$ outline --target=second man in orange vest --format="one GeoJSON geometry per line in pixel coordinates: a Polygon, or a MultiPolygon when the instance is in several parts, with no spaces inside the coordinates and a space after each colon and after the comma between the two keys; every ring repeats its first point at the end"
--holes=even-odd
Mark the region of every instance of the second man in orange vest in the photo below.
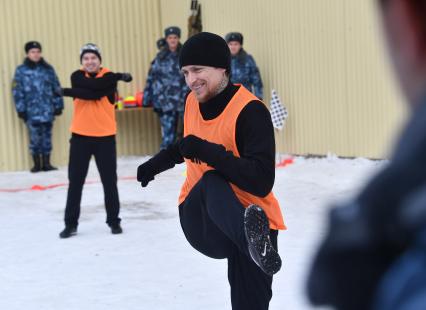
{"type": "Polygon", "coordinates": [[[81,47],[80,56],[82,67],[71,75],[72,88],[63,88],[63,95],[74,97],[74,110],[71,128],[70,150],[68,171],[69,185],[65,211],[65,228],[60,234],[60,238],[67,238],[76,234],[80,212],[80,205],[83,187],[88,170],[90,160],[93,154],[103,184],[107,217],[106,222],[110,227],[111,233],[116,234],[123,233],[120,225],[119,210],[120,206],[117,185],[116,141],[115,140],[116,130],[115,111],[114,107],[117,82],[122,81],[129,82],[133,79],[129,73],[114,73],[105,68],[101,67],[101,51],[95,44],[89,43],[81,47]]]}

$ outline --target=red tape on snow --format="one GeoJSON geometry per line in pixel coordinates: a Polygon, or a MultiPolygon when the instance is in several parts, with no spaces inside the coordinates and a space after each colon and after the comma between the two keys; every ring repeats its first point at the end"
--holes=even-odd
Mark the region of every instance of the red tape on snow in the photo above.
{"type": "MultiPolygon", "coordinates": [[[[31,187],[27,188],[0,189],[0,192],[12,193],[26,191],[42,191],[60,187],[68,186],[68,183],[56,183],[58,184],[44,185],[32,185],[31,187]]],[[[276,163],[276,168],[282,168],[294,163],[293,157],[289,157],[284,159],[277,164],[276,163]]],[[[120,180],[124,180],[122,181],[132,180],[136,180],[136,177],[132,177],[128,176],[130,177],[121,177],[117,179],[120,180]]],[[[86,181],[85,184],[91,184],[100,183],[100,180],[94,180],[90,181],[86,181]]]]}
{"type": "Polygon", "coordinates": [[[294,161],[292,157],[288,157],[290,158],[286,158],[282,160],[277,164],[276,163],[276,168],[279,168],[287,166],[294,163],[294,161]]]}
{"type": "MultiPolygon", "coordinates": [[[[0,192],[4,192],[11,193],[26,191],[42,191],[51,189],[59,187],[68,186],[69,183],[56,183],[58,184],[44,185],[32,185],[31,187],[27,188],[2,189],[0,187],[0,192]]],[[[136,180],[136,177],[120,177],[122,178],[118,178],[118,180],[136,180]]],[[[94,180],[90,181],[86,181],[85,184],[91,184],[100,183],[100,180],[94,180]]]]}

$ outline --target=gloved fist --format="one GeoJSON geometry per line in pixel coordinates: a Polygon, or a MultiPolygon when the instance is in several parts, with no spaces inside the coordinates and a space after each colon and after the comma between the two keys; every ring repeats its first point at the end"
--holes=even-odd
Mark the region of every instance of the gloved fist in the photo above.
{"type": "Polygon", "coordinates": [[[182,156],[188,159],[192,160],[199,157],[202,146],[206,141],[201,139],[198,137],[194,135],[188,135],[180,140],[179,145],[179,149],[182,156]]]}
{"type": "Polygon", "coordinates": [[[18,112],[18,117],[25,121],[26,123],[27,119],[27,115],[26,112],[18,112]]]}
{"type": "Polygon", "coordinates": [[[121,80],[128,83],[129,81],[130,83],[133,79],[131,74],[129,73],[121,73],[121,77],[120,80],[121,80]]]}
{"type": "Polygon", "coordinates": [[[139,181],[140,182],[142,187],[146,187],[150,181],[154,180],[155,173],[154,168],[154,166],[152,162],[152,158],[146,162],[140,165],[137,170],[137,181],[139,181]]]}
{"type": "Polygon", "coordinates": [[[139,166],[137,170],[137,179],[141,184],[142,187],[146,187],[150,181],[154,180],[155,175],[174,167],[175,163],[174,159],[170,155],[167,150],[161,150],[160,152],[150,159],[144,163],[139,166]]]}
{"type": "Polygon", "coordinates": [[[61,115],[62,113],[62,109],[55,109],[54,111],[54,115],[57,116],[61,115]]]}

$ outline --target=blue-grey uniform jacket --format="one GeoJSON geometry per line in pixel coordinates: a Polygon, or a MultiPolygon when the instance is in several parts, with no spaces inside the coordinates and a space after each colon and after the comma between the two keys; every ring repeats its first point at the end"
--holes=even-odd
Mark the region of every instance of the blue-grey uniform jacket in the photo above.
{"type": "Polygon", "coordinates": [[[26,58],[23,64],[19,65],[15,72],[12,88],[13,97],[15,102],[17,112],[26,114],[27,121],[33,123],[39,123],[52,122],[54,119],[54,112],[62,110],[64,106],[63,99],[61,95],[61,86],[54,70],[52,66],[42,59],[39,62],[35,63],[26,58]]]}
{"type": "Polygon", "coordinates": [[[166,48],[159,52],[153,61],[149,72],[144,92],[144,105],[148,105],[152,104],[155,110],[162,113],[169,112],[178,112],[183,114],[185,96],[189,92],[189,88],[186,85],[184,77],[179,68],[179,49],[175,53],[166,48]]]}
{"type": "Polygon", "coordinates": [[[259,99],[263,99],[263,85],[259,70],[256,64],[254,59],[251,55],[246,53],[244,49],[241,48],[240,52],[236,55],[231,57],[231,82],[235,84],[241,84],[256,95],[259,99]]]}

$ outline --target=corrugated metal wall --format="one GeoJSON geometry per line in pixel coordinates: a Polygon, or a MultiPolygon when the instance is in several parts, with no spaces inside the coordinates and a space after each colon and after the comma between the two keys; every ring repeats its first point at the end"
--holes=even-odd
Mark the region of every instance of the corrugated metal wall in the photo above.
{"type": "MultiPolygon", "coordinates": [[[[230,31],[241,31],[245,36],[244,46],[256,59],[264,81],[266,102],[270,99],[270,89],[275,88],[291,114],[285,129],[277,134],[277,145],[280,152],[300,154],[325,154],[329,152],[342,156],[384,157],[405,113],[388,68],[374,9],[374,0],[297,0],[232,0],[199,0],[202,5],[204,30],[224,35],[230,31]]],[[[143,88],[149,64],[156,52],[155,42],[167,25],[179,25],[186,39],[190,0],[37,0],[0,0],[3,16],[0,22],[2,45],[0,49],[0,84],[2,88],[0,122],[0,171],[26,169],[30,166],[26,128],[16,116],[10,90],[14,70],[24,57],[23,45],[26,41],[36,39],[43,44],[44,56],[55,68],[63,85],[69,86],[69,74],[79,67],[79,49],[84,42],[95,42],[101,47],[105,66],[115,71],[131,71],[135,80],[129,85],[120,84],[121,95],[131,95],[143,88]]],[[[119,126],[118,149],[120,155],[150,154],[158,149],[160,138],[158,121],[149,110],[139,111],[119,111],[117,117],[119,126]]],[[[53,163],[63,165],[67,163],[69,131],[72,109],[71,99],[66,99],[66,112],[55,121],[53,137],[53,163]]]]}
{"type": "MultiPolygon", "coordinates": [[[[28,169],[30,165],[30,158],[28,148],[28,136],[24,124],[17,118],[11,95],[11,83],[15,68],[21,63],[25,55],[23,48],[25,41],[36,40],[42,42],[44,58],[54,66],[61,82],[64,87],[70,86],[69,75],[79,67],[79,50],[83,43],[94,42],[100,46],[103,56],[103,65],[114,71],[131,72],[134,78],[133,82],[125,85],[120,82],[119,91],[122,96],[133,95],[137,91],[142,90],[150,62],[157,52],[155,42],[161,36],[160,7],[158,0],[71,0],[0,0],[2,15],[0,22],[0,36],[2,40],[0,51],[0,83],[2,91],[0,93],[0,171],[28,169]]],[[[160,139],[159,125],[157,119],[150,110],[117,112],[118,129],[117,142],[119,155],[151,154],[158,150],[160,139]]],[[[68,160],[69,127],[72,114],[72,101],[67,97],[65,112],[54,122],[52,162],[57,165],[65,165],[68,160]]]]}
{"type": "MultiPolygon", "coordinates": [[[[323,0],[319,1],[305,0],[232,0],[201,0],[204,30],[224,35],[231,31],[241,31],[244,35],[244,48],[255,57],[263,78],[266,101],[270,101],[270,90],[275,88],[290,114],[285,130],[277,134],[277,145],[280,152],[300,154],[326,154],[330,152],[342,156],[361,156],[380,158],[386,156],[396,131],[405,115],[400,94],[397,91],[388,66],[373,0],[323,0]]],[[[161,19],[163,28],[173,24],[183,27],[185,39],[187,32],[187,19],[190,1],[182,0],[161,0],[161,19]]]]}

